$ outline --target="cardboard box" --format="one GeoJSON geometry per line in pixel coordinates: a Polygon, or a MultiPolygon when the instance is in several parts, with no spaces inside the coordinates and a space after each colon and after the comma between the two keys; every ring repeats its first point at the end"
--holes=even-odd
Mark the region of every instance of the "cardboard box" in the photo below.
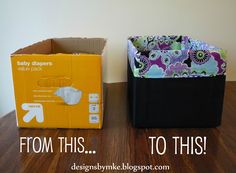
{"type": "Polygon", "coordinates": [[[106,44],[106,40],[102,38],[57,38],[45,40],[19,50],[12,54],[11,57],[13,77],[16,105],[17,123],[19,127],[42,128],[91,128],[98,129],[102,128],[103,116],[103,92],[102,65],[106,44]]]}

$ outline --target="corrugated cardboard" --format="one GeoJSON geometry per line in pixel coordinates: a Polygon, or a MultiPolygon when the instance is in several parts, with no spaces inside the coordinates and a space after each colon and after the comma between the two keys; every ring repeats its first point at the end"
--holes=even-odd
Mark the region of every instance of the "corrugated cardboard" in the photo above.
{"type": "Polygon", "coordinates": [[[102,38],[56,38],[42,41],[19,50],[11,55],[12,68],[16,103],[17,118],[19,127],[48,128],[101,128],[103,120],[103,96],[102,67],[102,61],[106,44],[106,40],[102,38]],[[63,97],[69,98],[72,92],[78,99],[81,93],[81,97],[78,102],[72,104],[56,94],[60,91],[65,91],[64,87],[71,89],[63,93],[63,97]]]}

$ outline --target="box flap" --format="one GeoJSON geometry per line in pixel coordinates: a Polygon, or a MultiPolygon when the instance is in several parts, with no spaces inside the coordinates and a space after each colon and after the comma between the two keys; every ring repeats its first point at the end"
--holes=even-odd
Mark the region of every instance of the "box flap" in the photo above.
{"type": "Polygon", "coordinates": [[[46,39],[48,40],[44,40],[40,42],[38,42],[36,43],[21,49],[20,49],[13,53],[14,54],[50,54],[52,49],[51,44],[52,46],[51,42],[52,44],[52,39],[46,39]]]}
{"type": "Polygon", "coordinates": [[[102,55],[106,43],[106,39],[102,38],[52,38],[54,39],[49,39],[39,42],[27,47],[18,50],[14,53],[12,54],[55,54],[59,53],[68,54],[76,54],[80,53],[95,54],[102,55]]]}
{"type": "Polygon", "coordinates": [[[52,53],[82,53],[97,54],[101,55],[105,46],[106,40],[102,38],[57,38],[53,39],[52,49],[52,53]]]}

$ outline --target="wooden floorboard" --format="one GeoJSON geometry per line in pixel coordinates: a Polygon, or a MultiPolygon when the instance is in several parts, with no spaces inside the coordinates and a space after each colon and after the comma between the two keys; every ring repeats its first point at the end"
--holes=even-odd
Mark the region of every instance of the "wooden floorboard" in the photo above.
{"type": "Polygon", "coordinates": [[[16,125],[15,112],[12,112],[0,119],[0,173],[11,172],[70,172],[70,167],[72,163],[81,164],[86,164],[91,165],[99,162],[102,165],[128,163],[132,165],[170,165],[170,170],[165,172],[182,173],[236,173],[236,82],[227,82],[224,100],[224,107],[223,112],[222,125],[216,128],[188,129],[136,129],[131,126],[128,119],[127,94],[127,83],[107,84],[105,111],[104,126],[102,130],[57,129],[18,129],[16,125]],[[19,153],[19,136],[46,137],[52,137],[55,141],[59,136],[76,137],[83,136],[86,140],[84,145],[88,148],[96,150],[96,154],[90,155],[75,153],[59,153],[59,144],[54,142],[53,153],[19,153]],[[207,136],[207,153],[204,155],[186,155],[188,154],[178,155],[174,155],[174,144],[171,136],[180,136],[184,137],[191,136],[207,136]],[[164,136],[167,141],[167,151],[163,156],[156,154],[151,155],[150,150],[150,143],[149,136],[164,136]]]}

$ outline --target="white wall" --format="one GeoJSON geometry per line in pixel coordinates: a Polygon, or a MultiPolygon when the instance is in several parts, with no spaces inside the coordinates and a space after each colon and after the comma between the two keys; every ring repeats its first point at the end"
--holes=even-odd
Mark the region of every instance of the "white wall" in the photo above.
{"type": "Polygon", "coordinates": [[[120,82],[126,80],[126,39],[128,35],[171,34],[180,34],[189,35],[195,38],[203,40],[228,50],[228,61],[227,80],[236,80],[236,50],[235,46],[236,34],[236,0],[135,0],[19,0],[1,0],[0,5],[0,78],[0,116],[5,114],[14,109],[14,101],[12,84],[10,60],[9,55],[15,50],[37,41],[51,37],[63,37],[74,36],[103,37],[108,38],[108,56],[105,66],[106,73],[105,78],[105,82],[120,82]]]}

